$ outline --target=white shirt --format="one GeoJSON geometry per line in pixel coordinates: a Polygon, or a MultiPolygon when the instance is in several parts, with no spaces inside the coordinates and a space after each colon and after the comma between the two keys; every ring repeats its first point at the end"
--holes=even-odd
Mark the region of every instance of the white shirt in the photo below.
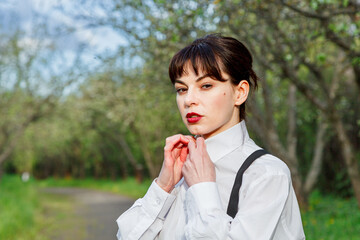
{"type": "Polygon", "coordinates": [[[137,200],[132,207],[120,216],[117,220],[119,228],[117,235],[118,239],[128,240],[139,239],[163,239],[167,240],[194,239],[233,239],[256,240],[268,239],[285,240],[305,239],[297,200],[292,185],[290,172],[286,164],[279,159],[269,154],[264,155],[256,160],[244,173],[242,185],[240,189],[239,206],[238,212],[233,220],[226,212],[232,188],[237,171],[248,156],[256,150],[260,149],[249,137],[244,120],[242,122],[223,132],[210,138],[205,141],[208,153],[215,166],[216,172],[216,182],[205,182],[193,185],[189,188],[183,178],[170,194],[161,189],[154,181],[143,198],[137,200]]]}

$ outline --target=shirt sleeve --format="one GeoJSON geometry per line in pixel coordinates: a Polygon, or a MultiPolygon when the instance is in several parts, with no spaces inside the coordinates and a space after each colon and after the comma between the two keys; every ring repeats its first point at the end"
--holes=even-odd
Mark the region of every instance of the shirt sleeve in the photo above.
{"type": "Polygon", "coordinates": [[[120,239],[132,240],[143,239],[155,239],[158,234],[162,228],[164,220],[172,204],[176,197],[173,195],[168,193],[162,189],[158,185],[154,180],[144,197],[136,200],[132,207],[122,214],[117,220],[118,227],[117,238],[120,239]]]}
{"type": "Polygon", "coordinates": [[[211,182],[207,182],[194,185],[188,189],[186,197],[186,212],[189,220],[185,228],[185,233],[186,239],[244,239],[251,240],[272,239],[275,230],[289,194],[290,184],[288,177],[284,174],[265,174],[249,185],[245,198],[240,201],[239,206],[239,210],[234,219],[226,214],[226,209],[223,209],[221,203],[216,183],[211,182]]]}

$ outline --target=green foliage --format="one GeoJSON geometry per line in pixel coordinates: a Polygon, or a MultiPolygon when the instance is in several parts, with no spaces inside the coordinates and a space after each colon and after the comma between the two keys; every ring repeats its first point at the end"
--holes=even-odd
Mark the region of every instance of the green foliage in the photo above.
{"type": "Polygon", "coordinates": [[[315,191],[310,198],[309,210],[303,213],[302,216],[303,224],[307,239],[330,240],[346,240],[350,239],[353,240],[358,239],[358,234],[360,231],[360,212],[358,209],[356,200],[354,198],[348,199],[340,199],[329,195],[325,196],[321,195],[319,191],[315,191]]]}
{"type": "Polygon", "coordinates": [[[352,64],[356,66],[360,66],[360,57],[356,57],[352,59],[352,64]]]}
{"type": "MultiPolygon", "coordinates": [[[[2,55],[0,63],[0,130],[0,168],[5,160],[13,160],[18,172],[27,171],[31,171],[41,152],[34,145],[32,140],[30,127],[37,122],[50,116],[54,111],[65,87],[81,79],[79,72],[84,71],[80,74],[85,77],[87,71],[82,67],[82,63],[69,57],[66,53],[54,44],[57,40],[55,36],[59,31],[63,34],[70,32],[61,27],[54,29],[49,34],[47,27],[40,15],[36,15],[33,20],[38,24],[32,25],[29,22],[31,37],[27,31],[19,29],[12,31],[2,31],[0,40],[0,44],[2,55]]],[[[76,52],[76,47],[74,48],[75,58],[80,57],[82,53],[76,52]]]]}

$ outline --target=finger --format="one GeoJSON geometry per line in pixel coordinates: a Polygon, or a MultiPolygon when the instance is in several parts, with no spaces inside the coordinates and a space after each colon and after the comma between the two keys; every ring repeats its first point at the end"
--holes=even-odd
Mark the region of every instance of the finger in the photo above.
{"type": "Polygon", "coordinates": [[[182,137],[182,136],[181,134],[177,134],[166,138],[166,145],[168,145],[172,143],[174,143],[174,144],[180,141],[181,141],[182,137]]]}
{"type": "Polygon", "coordinates": [[[198,137],[196,140],[196,147],[199,149],[204,149],[205,145],[204,138],[202,137],[198,137]]]}
{"type": "MultiPolygon", "coordinates": [[[[180,143],[184,145],[188,145],[187,144],[190,140],[186,138],[182,135],[180,134],[178,134],[167,138],[166,141],[166,143],[164,149],[166,151],[172,150],[173,148],[178,146],[179,142],[180,143]]],[[[180,147],[181,149],[181,146],[180,147]]]]}
{"type": "Polygon", "coordinates": [[[176,141],[180,139],[186,141],[187,141],[184,135],[180,134],[176,134],[176,135],[171,136],[167,138],[166,139],[167,142],[176,141]]]}
{"type": "Polygon", "coordinates": [[[188,147],[183,147],[181,150],[180,154],[180,158],[181,162],[185,162],[187,158],[188,154],[188,147]]]}
{"type": "MultiPolygon", "coordinates": [[[[180,138],[180,134],[179,134],[177,135],[176,135],[166,138],[164,149],[164,160],[168,160],[172,159],[175,160],[172,157],[172,150],[173,150],[175,145],[179,142],[180,138]]],[[[167,162],[169,161],[164,161],[167,162]]]]}
{"type": "Polygon", "coordinates": [[[184,143],[182,142],[177,142],[174,146],[174,150],[175,148],[180,150],[181,149],[184,147],[184,143]]]}
{"type": "Polygon", "coordinates": [[[186,159],[185,163],[184,161],[182,172],[188,172],[192,165],[191,161],[190,160],[189,156],[187,156],[186,159]]]}
{"type": "Polygon", "coordinates": [[[206,146],[205,139],[203,137],[199,137],[197,141],[197,149],[201,151],[203,155],[204,156],[208,156],[208,154],[206,146]]]}
{"type": "Polygon", "coordinates": [[[181,139],[182,141],[188,143],[191,139],[187,136],[189,135],[183,136],[185,135],[181,135],[181,139]]]}
{"type": "Polygon", "coordinates": [[[188,138],[182,135],[181,134],[179,142],[177,144],[176,143],[174,147],[179,148],[177,149],[181,149],[185,146],[187,146],[188,142],[192,141],[188,138]]]}
{"type": "Polygon", "coordinates": [[[186,160],[186,155],[188,154],[188,150],[187,145],[190,140],[185,137],[186,136],[181,136],[180,138],[180,142],[179,142],[175,145],[173,150],[170,151],[174,154],[171,155],[174,157],[180,157],[181,162],[186,160]]]}
{"type": "Polygon", "coordinates": [[[195,141],[190,141],[188,144],[189,153],[190,155],[196,150],[196,146],[195,141]]]}
{"type": "Polygon", "coordinates": [[[189,140],[189,141],[193,141],[196,142],[196,138],[194,136],[188,135],[183,136],[189,140]]]}

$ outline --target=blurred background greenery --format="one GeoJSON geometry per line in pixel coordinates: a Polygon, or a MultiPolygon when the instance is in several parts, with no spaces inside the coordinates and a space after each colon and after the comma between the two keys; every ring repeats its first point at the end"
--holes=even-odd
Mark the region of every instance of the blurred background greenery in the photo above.
{"type": "MultiPolygon", "coordinates": [[[[86,0],[73,2],[57,1],[43,11],[35,11],[46,2],[39,0],[31,3],[37,5],[31,12],[31,21],[24,28],[21,24],[12,26],[13,21],[2,21],[0,28],[0,173],[0,203],[14,188],[35,198],[39,197],[30,190],[41,186],[37,180],[25,187],[8,175],[28,172],[36,179],[94,179],[106,179],[116,185],[133,178],[140,182],[156,177],[161,166],[165,138],[176,133],[188,133],[178,114],[173,87],[169,80],[167,70],[170,59],[176,52],[196,38],[215,32],[234,37],[244,42],[253,54],[255,69],[261,79],[260,87],[247,102],[248,115],[247,122],[252,138],[271,152],[285,161],[291,170],[295,189],[302,208],[305,228],[308,239],[356,239],[360,226],[360,103],[360,3],[355,0],[274,0],[267,1],[249,0],[216,1],[110,0],[106,1],[86,0]],[[103,45],[122,40],[115,48],[103,48],[95,52],[87,33],[102,34],[99,30],[105,28],[117,35],[109,35],[103,45]],[[340,237],[332,229],[341,233],[345,228],[350,235],[340,237]],[[76,43],[73,36],[86,40],[76,43]],[[61,24],[53,23],[56,18],[62,19],[61,24]]],[[[0,6],[4,13],[14,1],[4,1],[0,6]]],[[[31,204],[30,209],[39,209],[35,200],[22,205],[31,204]]],[[[0,204],[0,219],[8,214],[0,204]]],[[[31,218],[36,214],[29,209],[27,216],[31,218]]],[[[0,230],[6,226],[1,219],[0,230]]],[[[141,196],[141,192],[131,196],[141,196]]]]}

